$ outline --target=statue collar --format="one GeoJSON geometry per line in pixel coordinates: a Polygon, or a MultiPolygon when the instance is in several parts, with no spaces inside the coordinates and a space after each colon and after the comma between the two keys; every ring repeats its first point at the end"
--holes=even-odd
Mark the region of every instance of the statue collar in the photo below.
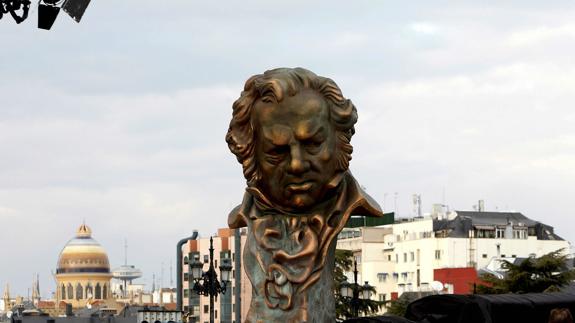
{"type": "MultiPolygon", "coordinates": [[[[377,217],[383,216],[381,209],[377,202],[363,190],[349,171],[346,171],[340,184],[341,188],[340,192],[336,197],[335,205],[329,211],[330,215],[335,212],[339,213],[343,216],[343,220],[346,222],[350,215],[377,217]]],[[[228,226],[233,229],[247,226],[250,211],[255,204],[266,209],[271,209],[271,204],[263,194],[255,188],[248,187],[244,195],[242,203],[233,209],[228,216],[228,226]]],[[[281,210],[276,210],[277,213],[289,215],[289,212],[285,212],[281,210]]]]}

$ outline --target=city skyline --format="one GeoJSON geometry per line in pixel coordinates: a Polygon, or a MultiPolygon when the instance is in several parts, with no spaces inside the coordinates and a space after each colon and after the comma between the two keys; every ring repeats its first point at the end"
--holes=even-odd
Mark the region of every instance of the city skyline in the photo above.
{"type": "Polygon", "coordinates": [[[168,283],[170,261],[174,267],[176,242],[198,230],[203,237],[226,225],[228,212],[240,202],[246,185],[239,165],[223,141],[231,116],[231,107],[248,77],[271,68],[301,66],[334,80],[357,107],[359,118],[352,142],[354,150],[350,168],[356,178],[387,211],[393,211],[396,191],[399,216],[412,216],[412,194],[422,194],[423,212],[429,212],[433,203],[445,203],[458,210],[469,210],[482,198],[488,210],[516,210],[533,219],[554,226],[557,235],[574,242],[571,198],[575,195],[575,112],[571,106],[575,99],[575,65],[570,58],[575,46],[574,3],[558,0],[553,6],[535,1],[486,2],[479,4],[450,1],[396,4],[368,1],[343,2],[259,1],[223,4],[176,1],[159,7],[157,2],[126,0],[111,7],[106,2],[92,2],[79,25],[71,19],[58,19],[50,31],[38,30],[33,18],[18,25],[8,18],[0,21],[2,76],[0,80],[0,243],[3,247],[0,288],[10,283],[12,295],[26,295],[35,274],[39,274],[42,295],[54,287],[50,271],[56,269],[57,256],[83,220],[92,228],[94,238],[107,250],[112,269],[124,263],[124,240],[129,241],[128,262],[144,271],[142,282],[150,287],[152,274],[158,279],[164,265],[164,281],[168,283]]]}

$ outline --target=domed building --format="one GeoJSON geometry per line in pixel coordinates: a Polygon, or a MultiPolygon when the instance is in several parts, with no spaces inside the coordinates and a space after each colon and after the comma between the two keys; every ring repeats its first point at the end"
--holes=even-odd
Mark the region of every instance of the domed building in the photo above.
{"type": "Polygon", "coordinates": [[[87,303],[91,303],[98,300],[105,300],[111,298],[110,281],[112,277],[108,257],[105,251],[98,242],[91,237],[91,229],[83,223],[78,229],[75,237],[68,242],[60,253],[56,273],[56,278],[58,286],[57,293],[58,299],[67,303],[72,304],[73,308],[85,307],[87,303]]]}

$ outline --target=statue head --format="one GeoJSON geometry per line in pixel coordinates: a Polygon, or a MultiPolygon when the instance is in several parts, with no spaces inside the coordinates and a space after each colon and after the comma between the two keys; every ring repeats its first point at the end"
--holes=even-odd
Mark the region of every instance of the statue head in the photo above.
{"type": "Polygon", "coordinates": [[[328,199],[333,189],[337,187],[344,173],[348,168],[353,148],[350,143],[357,117],[356,109],[350,100],[344,98],[339,88],[331,79],[318,76],[307,70],[300,68],[281,68],[267,71],[263,74],[252,76],[246,83],[240,98],[233,103],[233,115],[226,138],[229,148],[241,164],[249,187],[257,188],[269,201],[280,208],[292,211],[301,211],[306,210],[328,199]]]}

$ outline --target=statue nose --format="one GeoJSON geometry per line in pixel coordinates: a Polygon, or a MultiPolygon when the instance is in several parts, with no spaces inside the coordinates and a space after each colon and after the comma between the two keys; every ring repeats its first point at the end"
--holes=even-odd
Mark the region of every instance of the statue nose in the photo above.
{"type": "Polygon", "coordinates": [[[293,174],[299,174],[303,173],[309,169],[309,163],[304,159],[304,155],[301,147],[299,144],[295,144],[290,147],[290,154],[291,159],[289,164],[288,171],[293,174]]]}

